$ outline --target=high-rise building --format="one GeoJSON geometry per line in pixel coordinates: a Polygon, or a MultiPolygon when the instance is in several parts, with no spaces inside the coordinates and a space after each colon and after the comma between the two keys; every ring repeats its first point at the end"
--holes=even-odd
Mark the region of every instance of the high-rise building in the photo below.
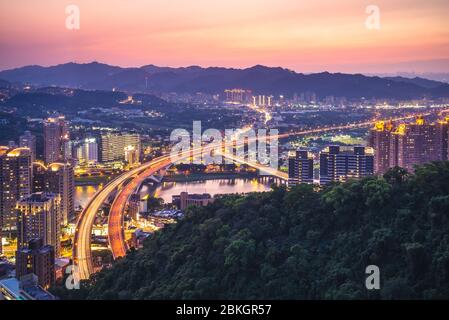
{"type": "Polygon", "coordinates": [[[133,166],[139,162],[139,156],[135,147],[131,146],[127,146],[126,148],[125,146],[125,160],[129,166],[133,166]]]}
{"type": "Polygon", "coordinates": [[[78,160],[80,160],[82,163],[81,159],[85,162],[91,162],[95,163],[98,162],[98,145],[95,138],[86,138],[81,146],[81,153],[78,155],[80,156],[78,160]]]}
{"type": "Polygon", "coordinates": [[[17,221],[17,217],[15,208],[17,201],[27,196],[31,193],[31,184],[32,178],[30,149],[26,148],[9,149],[8,147],[0,147],[0,228],[4,231],[9,232],[16,229],[17,221]]]}
{"type": "Polygon", "coordinates": [[[72,140],[67,143],[67,149],[70,154],[73,161],[79,164],[93,163],[97,163],[99,159],[98,158],[98,146],[96,138],[87,138],[82,140],[72,140]]]}
{"type": "Polygon", "coordinates": [[[247,103],[251,101],[252,93],[250,90],[240,89],[227,89],[225,91],[224,90],[226,98],[226,102],[235,103],[247,103]]]}
{"type": "Polygon", "coordinates": [[[67,122],[63,116],[55,118],[48,118],[44,123],[44,158],[46,163],[50,163],[67,160],[66,149],[66,145],[69,140],[69,135],[68,126],[67,122]]]}
{"type": "Polygon", "coordinates": [[[58,163],[54,163],[49,165],[47,170],[45,179],[46,183],[46,192],[50,192],[55,194],[59,194],[61,201],[61,216],[59,220],[63,225],[67,225],[67,223],[75,219],[74,198],[75,187],[74,184],[74,171],[73,167],[69,164],[58,163]]]}
{"type": "Polygon", "coordinates": [[[70,164],[58,163],[53,163],[46,166],[40,163],[36,162],[33,165],[33,192],[44,192],[58,194],[61,199],[61,207],[59,221],[64,225],[75,219],[74,198],[74,169],[70,164]]]}
{"type": "Polygon", "coordinates": [[[372,175],[374,171],[374,151],[372,147],[354,146],[329,146],[320,152],[320,184],[326,184],[330,182],[343,182],[352,179],[356,179],[372,175]]]}
{"type": "Polygon", "coordinates": [[[448,119],[434,123],[426,123],[423,117],[418,117],[414,123],[407,124],[403,123],[394,128],[392,125],[381,125],[384,123],[377,123],[375,128],[370,131],[370,144],[375,150],[375,172],[378,174],[384,174],[389,168],[397,166],[402,167],[411,172],[414,172],[414,166],[424,164],[428,162],[446,160],[448,159],[448,119]]]}
{"type": "Polygon", "coordinates": [[[289,175],[288,186],[294,186],[303,183],[313,183],[313,156],[309,151],[305,150],[297,150],[289,153],[288,166],[289,164],[288,171],[289,175]]]}
{"type": "Polygon", "coordinates": [[[22,147],[26,147],[30,149],[31,155],[31,161],[33,162],[36,158],[36,137],[33,135],[32,135],[30,131],[25,131],[23,135],[20,136],[19,141],[19,146],[22,147]]]}
{"type": "Polygon", "coordinates": [[[36,161],[32,163],[32,174],[31,193],[44,192],[47,190],[46,180],[46,176],[47,168],[44,163],[39,161],[36,161]]]}
{"type": "Polygon", "coordinates": [[[253,96],[253,105],[255,105],[261,107],[271,107],[273,104],[273,96],[257,95],[259,96],[253,96]]]}
{"type": "Polygon", "coordinates": [[[17,204],[17,215],[18,243],[17,248],[19,249],[26,246],[31,240],[38,238],[42,239],[44,245],[50,245],[54,247],[56,257],[59,257],[60,251],[60,246],[61,224],[59,220],[60,216],[61,201],[59,195],[48,193],[41,193],[34,193],[25,198],[18,201],[17,204]]]}
{"type": "Polygon", "coordinates": [[[436,139],[438,144],[439,144],[437,148],[440,152],[441,161],[442,160],[449,160],[449,117],[447,117],[443,120],[439,121],[435,124],[436,126],[436,135],[437,135],[436,139]]]}
{"type": "Polygon", "coordinates": [[[47,289],[55,284],[55,252],[53,246],[48,245],[44,245],[42,239],[38,238],[30,240],[26,246],[19,248],[16,252],[16,278],[20,280],[26,275],[31,274],[35,274],[38,279],[38,284],[45,289],[47,289]]]}
{"type": "Polygon", "coordinates": [[[108,162],[121,161],[125,160],[125,148],[130,146],[135,148],[137,154],[140,155],[140,136],[137,134],[113,134],[109,133],[101,135],[99,148],[100,150],[100,161],[104,163],[104,162],[108,162]]]}
{"type": "Polygon", "coordinates": [[[390,160],[391,138],[393,128],[393,124],[390,122],[378,121],[380,122],[376,122],[374,129],[371,130],[370,135],[369,146],[373,147],[375,151],[374,158],[374,172],[377,174],[382,174],[386,172],[390,167],[390,160]]]}

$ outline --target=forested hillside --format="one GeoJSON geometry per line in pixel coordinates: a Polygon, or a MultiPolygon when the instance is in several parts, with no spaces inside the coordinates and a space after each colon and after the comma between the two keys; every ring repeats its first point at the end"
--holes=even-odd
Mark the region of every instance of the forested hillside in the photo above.
{"type": "Polygon", "coordinates": [[[449,298],[449,161],[420,166],[413,176],[398,168],[393,169],[382,178],[368,178],[361,181],[353,181],[317,190],[309,185],[302,185],[288,191],[280,187],[269,193],[226,197],[207,207],[192,209],[184,220],[157,233],[147,241],[144,249],[130,252],[127,257],[116,262],[112,268],[98,274],[80,290],[54,290],[63,298],[118,299],[295,299],[428,299],[449,298]],[[367,265],[376,265],[380,268],[381,290],[366,290],[365,285],[365,269],[367,265]]]}

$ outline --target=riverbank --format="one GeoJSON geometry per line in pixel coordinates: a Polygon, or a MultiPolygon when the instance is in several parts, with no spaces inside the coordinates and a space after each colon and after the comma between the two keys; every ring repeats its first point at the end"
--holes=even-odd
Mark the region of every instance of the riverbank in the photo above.
{"type": "Polygon", "coordinates": [[[163,182],[189,182],[198,181],[211,180],[234,179],[252,179],[258,177],[257,173],[192,173],[188,175],[180,175],[166,176],[163,178],[163,182]]]}

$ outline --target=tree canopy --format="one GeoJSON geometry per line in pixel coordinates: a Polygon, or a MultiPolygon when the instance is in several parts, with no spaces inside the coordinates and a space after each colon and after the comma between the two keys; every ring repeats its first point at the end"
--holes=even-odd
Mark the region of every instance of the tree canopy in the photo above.
{"type": "Polygon", "coordinates": [[[227,196],[205,207],[191,208],[183,220],[156,233],[147,240],[143,249],[129,252],[126,257],[116,261],[111,268],[98,273],[77,292],[60,289],[55,291],[63,298],[114,299],[436,299],[449,298],[449,162],[436,162],[417,168],[413,175],[400,168],[394,168],[382,177],[373,177],[319,188],[309,185],[300,185],[289,190],[279,187],[268,193],[256,193],[245,196],[227,196]],[[365,269],[370,264],[380,268],[381,290],[367,290],[365,269]]]}

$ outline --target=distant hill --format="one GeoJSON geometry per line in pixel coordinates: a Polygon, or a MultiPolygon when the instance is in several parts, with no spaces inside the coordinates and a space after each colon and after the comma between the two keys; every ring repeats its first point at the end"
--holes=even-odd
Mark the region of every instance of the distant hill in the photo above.
{"type": "Polygon", "coordinates": [[[44,67],[36,65],[13,69],[0,72],[0,78],[10,81],[14,81],[36,85],[45,86],[49,86],[53,85],[58,86],[75,87],[73,88],[83,87],[83,85],[89,81],[100,81],[106,77],[111,76],[116,73],[122,71],[122,68],[107,65],[96,62],[87,64],[67,63],[49,67],[44,67]]]}
{"type": "MultiPolygon", "coordinates": [[[[15,94],[10,98],[1,103],[4,105],[17,108],[27,115],[40,116],[50,110],[54,110],[66,114],[84,110],[95,107],[103,107],[107,108],[113,106],[118,106],[120,101],[126,100],[127,96],[124,92],[115,91],[93,90],[86,90],[76,89],[72,91],[64,88],[52,87],[44,87],[30,92],[23,92],[15,94]],[[66,92],[71,91],[71,93],[66,92]]],[[[143,102],[143,107],[148,106],[160,107],[169,105],[166,101],[150,94],[142,94],[135,97],[143,102]]]]}
{"type": "Polygon", "coordinates": [[[418,77],[410,78],[399,76],[395,76],[397,77],[384,77],[384,79],[393,80],[391,81],[410,83],[426,88],[431,89],[437,88],[441,86],[442,82],[422,78],[418,77]]]}
{"type": "Polygon", "coordinates": [[[1,79],[0,80],[0,88],[9,88],[11,85],[11,83],[5,80],[1,79]]]}
{"type": "Polygon", "coordinates": [[[50,67],[30,66],[0,72],[0,78],[9,81],[16,81],[41,86],[62,86],[86,89],[110,90],[115,89],[127,92],[141,92],[158,93],[162,92],[193,93],[199,92],[210,93],[222,93],[224,89],[237,87],[251,90],[256,94],[283,94],[291,97],[294,93],[309,92],[314,92],[320,97],[331,96],[343,96],[349,98],[382,98],[411,99],[425,97],[449,97],[449,84],[418,78],[411,79],[400,77],[383,78],[358,74],[327,73],[304,74],[277,67],[268,67],[259,65],[244,69],[239,69],[215,67],[205,68],[195,66],[179,68],[161,67],[150,65],[143,66],[139,68],[123,68],[95,62],[85,64],[69,63],[50,67]]]}

